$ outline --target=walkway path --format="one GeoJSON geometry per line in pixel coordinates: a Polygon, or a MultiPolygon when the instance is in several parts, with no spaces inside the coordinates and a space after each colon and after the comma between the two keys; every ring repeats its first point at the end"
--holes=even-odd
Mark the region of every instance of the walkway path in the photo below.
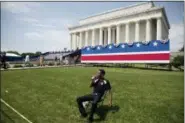
{"type": "Polygon", "coordinates": [[[78,65],[68,65],[54,66],[47,66],[39,67],[41,66],[35,67],[27,67],[13,68],[9,68],[5,70],[6,69],[1,68],[1,71],[12,70],[17,70],[30,69],[37,69],[50,68],[54,68],[67,67],[81,66],[83,65],[80,64],[76,64],[78,65]]]}

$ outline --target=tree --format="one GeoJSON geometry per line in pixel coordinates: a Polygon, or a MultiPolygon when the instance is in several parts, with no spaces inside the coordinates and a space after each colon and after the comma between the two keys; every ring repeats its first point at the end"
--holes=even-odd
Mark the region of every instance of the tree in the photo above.
{"type": "Polygon", "coordinates": [[[27,52],[29,53],[23,53],[20,55],[24,58],[27,56],[25,55],[29,55],[31,57],[35,56],[35,53],[27,52]]]}
{"type": "Polygon", "coordinates": [[[68,48],[64,48],[65,53],[67,49],[68,48]]]}
{"type": "Polygon", "coordinates": [[[42,53],[43,52],[37,51],[35,54],[35,56],[40,56],[42,53]]]}
{"type": "Polygon", "coordinates": [[[12,53],[18,55],[19,55],[21,54],[17,52],[19,51],[8,51],[5,53],[12,53]]]}
{"type": "Polygon", "coordinates": [[[178,51],[183,52],[184,50],[184,46],[178,51]]]}
{"type": "Polygon", "coordinates": [[[173,59],[172,64],[174,67],[179,68],[180,66],[184,66],[184,56],[181,56],[179,55],[177,56],[173,59]]]}

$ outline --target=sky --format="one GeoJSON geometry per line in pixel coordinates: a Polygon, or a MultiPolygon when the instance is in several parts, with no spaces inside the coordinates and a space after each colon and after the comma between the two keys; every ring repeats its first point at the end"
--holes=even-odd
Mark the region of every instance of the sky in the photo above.
{"type": "MultiPolygon", "coordinates": [[[[2,2],[1,5],[1,51],[14,50],[20,53],[27,52],[34,52],[39,51],[43,52],[52,51],[60,51],[65,48],[70,49],[70,38],[68,28],[70,26],[78,24],[79,20],[95,14],[101,13],[109,10],[127,6],[142,3],[140,2],[2,2]]],[[[171,28],[169,31],[170,46],[170,50],[174,52],[179,50],[183,46],[184,40],[184,2],[153,2],[157,6],[164,6],[166,11],[166,12],[171,28]]]]}

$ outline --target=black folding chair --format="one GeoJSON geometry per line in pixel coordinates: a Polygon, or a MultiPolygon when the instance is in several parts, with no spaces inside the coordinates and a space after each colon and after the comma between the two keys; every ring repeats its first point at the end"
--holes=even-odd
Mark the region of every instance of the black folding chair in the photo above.
{"type": "MultiPolygon", "coordinates": [[[[105,91],[105,92],[101,99],[99,100],[97,105],[99,106],[103,105],[105,99],[107,94],[107,91],[105,91]]],[[[92,101],[88,101],[90,102],[86,105],[85,109],[86,107],[86,110],[90,111],[90,107],[92,106],[92,101]]]]}

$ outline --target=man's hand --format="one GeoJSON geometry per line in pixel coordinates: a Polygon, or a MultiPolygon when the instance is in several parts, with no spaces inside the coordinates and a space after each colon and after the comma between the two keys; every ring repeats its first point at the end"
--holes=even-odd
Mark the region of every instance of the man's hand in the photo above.
{"type": "Polygon", "coordinates": [[[112,101],[109,101],[109,106],[112,107],[112,101]]]}
{"type": "Polygon", "coordinates": [[[91,79],[92,80],[90,86],[91,87],[93,87],[94,83],[95,85],[95,81],[97,78],[97,76],[92,76],[91,79]]]}
{"type": "Polygon", "coordinates": [[[97,77],[94,76],[92,76],[91,79],[93,80],[97,77]]]}
{"type": "Polygon", "coordinates": [[[109,90],[109,105],[111,108],[112,104],[112,92],[113,91],[109,90]]]}

